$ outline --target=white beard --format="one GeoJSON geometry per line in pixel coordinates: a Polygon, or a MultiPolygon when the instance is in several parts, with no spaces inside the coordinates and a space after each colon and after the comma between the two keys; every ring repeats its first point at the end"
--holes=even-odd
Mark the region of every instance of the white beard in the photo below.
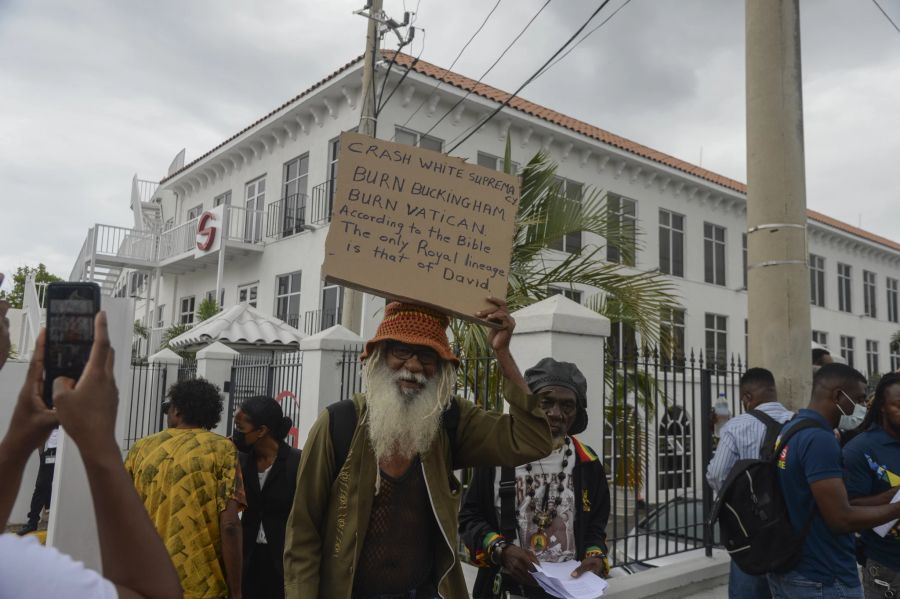
{"type": "Polygon", "coordinates": [[[431,445],[439,429],[443,404],[439,397],[440,370],[430,378],[406,370],[392,371],[379,354],[368,358],[375,361],[366,370],[367,378],[368,434],[378,461],[385,457],[396,456],[409,459],[426,451],[431,445]],[[402,379],[414,380],[425,385],[419,389],[401,389],[397,382],[402,379]]]}

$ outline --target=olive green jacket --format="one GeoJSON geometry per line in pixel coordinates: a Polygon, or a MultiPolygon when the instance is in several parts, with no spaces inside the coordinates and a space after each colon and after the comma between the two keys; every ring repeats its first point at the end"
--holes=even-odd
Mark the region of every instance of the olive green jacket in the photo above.
{"type": "MultiPolygon", "coordinates": [[[[293,508],[287,524],[284,560],[285,595],[287,599],[305,599],[322,598],[351,599],[356,567],[365,537],[373,502],[377,468],[374,452],[368,438],[365,396],[358,395],[353,398],[357,408],[358,424],[345,463],[338,476],[334,475],[334,455],[329,429],[329,412],[324,409],[311,429],[302,454],[293,508]]],[[[441,427],[432,447],[420,458],[432,507],[442,535],[435,544],[434,581],[441,597],[448,599],[467,598],[468,593],[457,551],[458,512],[462,486],[453,473],[454,469],[482,466],[515,466],[542,458],[552,451],[552,439],[548,424],[535,396],[527,395],[507,381],[504,392],[510,406],[509,415],[486,411],[463,399],[457,399],[460,410],[453,456],[447,432],[441,427]]],[[[423,549],[419,547],[398,547],[398,551],[413,552],[423,549]]]]}

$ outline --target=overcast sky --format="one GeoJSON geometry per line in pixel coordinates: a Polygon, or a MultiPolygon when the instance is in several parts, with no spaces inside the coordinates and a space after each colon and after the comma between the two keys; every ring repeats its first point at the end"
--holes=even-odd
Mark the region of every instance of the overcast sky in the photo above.
{"type": "MultiPolygon", "coordinates": [[[[190,161],[360,53],[364,47],[365,20],[352,14],[364,1],[267,0],[263,2],[220,0],[156,0],[152,2],[123,2],[119,0],[0,0],[0,273],[44,261],[53,272],[66,278],[90,226],[95,222],[128,226],[133,222],[129,206],[131,176],[158,180],[175,154],[185,146],[190,161]]],[[[737,180],[745,181],[744,0],[633,0],[613,19],[520,95],[685,160],[702,165],[737,180]]],[[[900,242],[900,35],[869,0],[804,0],[801,4],[808,206],[900,242]]],[[[554,0],[485,82],[512,91],[545,60],[599,4],[599,0],[554,0]]],[[[440,66],[448,66],[495,0],[420,1],[416,25],[426,31],[418,33],[411,52],[440,66]]],[[[477,78],[545,0],[501,0],[496,12],[453,70],[477,78]]],[[[900,0],[879,0],[895,21],[900,22],[900,0]]],[[[404,8],[402,0],[385,0],[385,10],[399,19],[404,8]]],[[[600,18],[625,2],[613,0],[600,18]]],[[[418,0],[405,0],[411,11],[418,0]]]]}

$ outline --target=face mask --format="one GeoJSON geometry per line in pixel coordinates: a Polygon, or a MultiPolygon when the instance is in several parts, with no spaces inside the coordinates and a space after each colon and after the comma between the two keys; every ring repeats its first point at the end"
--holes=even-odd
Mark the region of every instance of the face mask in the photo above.
{"type": "Polygon", "coordinates": [[[246,439],[246,434],[242,431],[234,430],[231,438],[235,445],[238,450],[242,452],[247,453],[251,452],[252,444],[249,444],[246,439]]]}
{"type": "MultiPolygon", "coordinates": [[[[849,415],[845,413],[838,402],[837,406],[842,415],[838,426],[839,430],[847,431],[857,428],[863,421],[868,411],[864,405],[853,402],[854,406],[853,410],[849,415]]],[[[852,399],[845,393],[841,390],[841,394],[852,402],[852,399]]]]}

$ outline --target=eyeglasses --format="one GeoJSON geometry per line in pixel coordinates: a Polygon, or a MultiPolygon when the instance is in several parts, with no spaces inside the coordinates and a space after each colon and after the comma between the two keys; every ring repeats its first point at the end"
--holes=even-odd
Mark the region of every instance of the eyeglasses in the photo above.
{"type": "Polygon", "coordinates": [[[402,344],[389,344],[386,351],[394,358],[405,362],[416,356],[421,365],[428,367],[435,366],[440,361],[440,357],[435,351],[428,348],[413,346],[402,344]]]}

